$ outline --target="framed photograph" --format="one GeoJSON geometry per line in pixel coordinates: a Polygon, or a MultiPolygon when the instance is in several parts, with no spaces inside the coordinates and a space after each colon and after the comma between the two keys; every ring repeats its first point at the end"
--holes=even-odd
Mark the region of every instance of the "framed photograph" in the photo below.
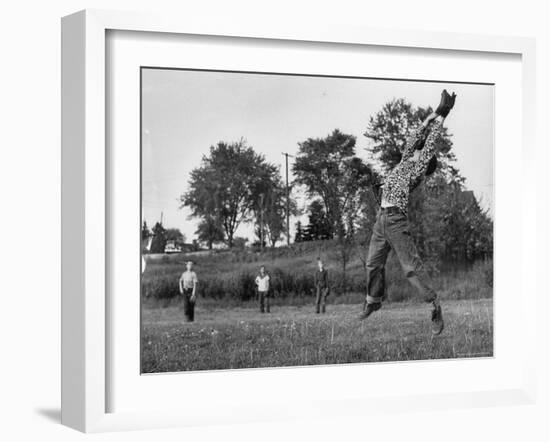
{"type": "Polygon", "coordinates": [[[358,414],[385,411],[466,407],[532,402],[534,394],[534,337],[536,326],[527,310],[537,302],[533,279],[526,276],[530,247],[534,247],[532,177],[528,172],[533,160],[534,42],[529,39],[333,27],[329,30],[254,23],[210,24],[205,21],[103,11],[84,11],[64,18],[62,24],[62,221],[62,423],[85,432],[358,414]]]}

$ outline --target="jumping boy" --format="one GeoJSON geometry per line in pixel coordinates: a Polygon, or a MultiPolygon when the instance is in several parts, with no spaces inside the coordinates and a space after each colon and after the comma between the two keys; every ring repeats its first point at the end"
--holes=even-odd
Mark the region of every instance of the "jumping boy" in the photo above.
{"type": "Polygon", "coordinates": [[[385,281],[385,265],[390,249],[394,250],[407,278],[423,297],[426,302],[432,304],[431,320],[433,334],[437,335],[442,332],[444,325],[441,307],[436,292],[432,289],[429,277],[426,273],[410,233],[407,211],[410,191],[416,187],[426,173],[430,164],[434,162],[437,147],[435,143],[445,119],[454,105],[456,94],[450,95],[443,90],[438,108],[415,130],[405,146],[400,163],[389,173],[382,187],[381,205],[372,233],[367,261],[367,285],[366,306],[359,319],[365,319],[380,308],[385,297],[386,288],[385,281]]]}
{"type": "Polygon", "coordinates": [[[193,262],[189,260],[186,264],[186,271],[183,272],[179,280],[179,288],[180,292],[183,297],[183,304],[184,314],[186,322],[194,322],[194,314],[196,299],[196,292],[198,281],[196,273],[192,270],[193,266],[193,262]]]}

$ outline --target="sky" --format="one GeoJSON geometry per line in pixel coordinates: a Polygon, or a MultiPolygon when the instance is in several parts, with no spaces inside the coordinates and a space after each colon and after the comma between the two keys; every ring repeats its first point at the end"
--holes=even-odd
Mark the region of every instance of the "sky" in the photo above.
{"type": "MultiPolygon", "coordinates": [[[[190,243],[194,237],[198,220],[190,217],[189,208],[180,209],[179,196],[187,191],[190,171],[200,165],[202,157],[214,145],[221,141],[233,142],[243,138],[270,162],[280,166],[283,178],[285,173],[283,152],[296,154],[299,142],[310,138],[325,137],[337,128],[357,137],[356,154],[367,161],[373,162],[367,150],[370,141],[363,135],[370,117],[380,110],[384,104],[394,98],[404,98],[415,106],[437,106],[442,88],[456,92],[457,98],[455,106],[445,123],[452,138],[457,167],[466,179],[465,187],[474,191],[482,206],[493,214],[494,105],[494,87],[489,85],[421,82],[391,80],[324,77],[153,69],[142,69],[142,204],[143,218],[151,226],[163,216],[163,226],[180,229],[190,243]]],[[[236,235],[253,238],[251,226],[242,225],[236,235]]],[[[295,220],[291,219],[291,235],[295,220]]]]}

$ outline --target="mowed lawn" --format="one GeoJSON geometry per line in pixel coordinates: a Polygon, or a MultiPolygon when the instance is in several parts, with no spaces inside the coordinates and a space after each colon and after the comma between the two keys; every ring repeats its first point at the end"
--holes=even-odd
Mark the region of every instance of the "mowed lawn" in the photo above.
{"type": "Polygon", "coordinates": [[[147,373],[263,367],[295,366],[368,362],[477,357],[493,356],[493,304],[492,299],[442,301],[446,330],[439,336],[432,336],[430,329],[429,305],[416,303],[388,303],[364,322],[357,319],[362,305],[328,305],[326,315],[314,315],[313,306],[274,306],[270,314],[260,314],[256,308],[201,308],[199,299],[195,315],[196,323],[183,323],[183,310],[178,307],[154,308],[142,308],[142,372],[147,373]]]}

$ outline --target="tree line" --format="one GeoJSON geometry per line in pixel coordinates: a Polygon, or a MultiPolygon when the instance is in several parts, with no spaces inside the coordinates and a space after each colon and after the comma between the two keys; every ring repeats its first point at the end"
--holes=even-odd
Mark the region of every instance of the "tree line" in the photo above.
{"type": "MultiPolygon", "coordinates": [[[[364,263],[366,250],[377,210],[377,192],[385,176],[401,160],[401,154],[411,130],[431,112],[431,108],[414,107],[403,99],[393,99],[367,121],[363,135],[369,140],[368,150],[372,161],[368,164],[356,154],[356,136],[335,129],[325,138],[309,138],[298,143],[298,149],[292,169],[294,179],[290,186],[289,215],[294,216],[299,214],[293,190],[298,187],[304,189],[310,201],[307,206],[308,224],[296,223],[294,242],[334,239],[345,276],[346,265],[355,253],[364,263]]],[[[210,248],[217,243],[224,243],[231,248],[239,242],[235,232],[243,224],[253,223],[257,245],[274,247],[284,234],[286,219],[286,188],[279,169],[242,139],[234,142],[220,141],[204,155],[199,166],[191,171],[187,191],[179,197],[180,207],[190,208],[192,217],[199,220],[196,234],[199,242],[210,248]]],[[[492,219],[473,194],[465,189],[465,180],[456,167],[451,135],[444,128],[438,140],[437,170],[412,192],[410,204],[411,233],[415,238],[421,253],[430,261],[445,260],[473,261],[478,258],[492,256],[493,226],[492,219]]]]}

